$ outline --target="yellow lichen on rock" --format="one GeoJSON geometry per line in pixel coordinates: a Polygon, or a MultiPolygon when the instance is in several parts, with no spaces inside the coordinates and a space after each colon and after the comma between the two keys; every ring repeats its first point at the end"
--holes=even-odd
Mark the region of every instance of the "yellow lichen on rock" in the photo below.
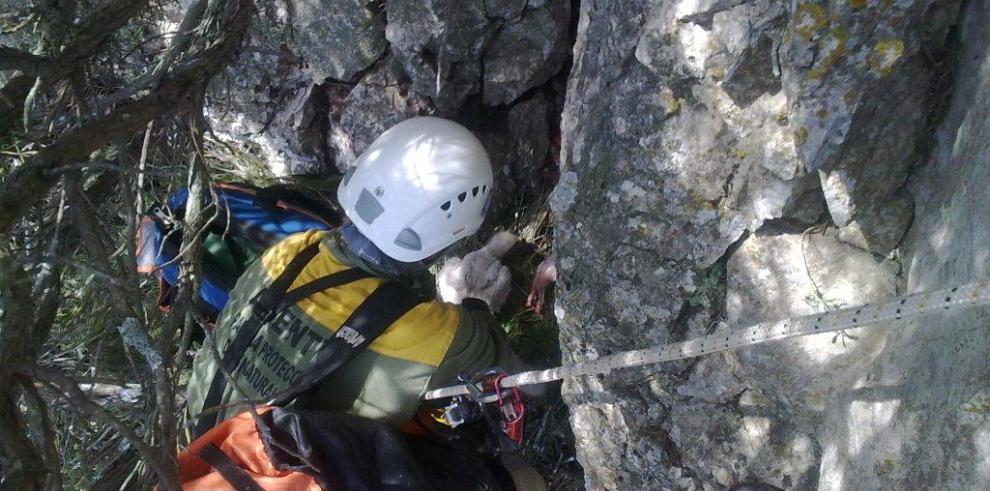
{"type": "Polygon", "coordinates": [[[867,0],[849,0],[849,5],[854,9],[860,9],[865,7],[867,2],[865,1],[867,0]]]}
{"type": "Polygon", "coordinates": [[[660,97],[663,104],[665,114],[670,115],[676,112],[680,109],[681,103],[676,97],[671,89],[665,87],[661,92],[660,97]]]}
{"type": "Polygon", "coordinates": [[[874,48],[868,60],[869,65],[872,70],[884,76],[889,74],[898,60],[904,55],[904,43],[899,39],[886,39],[878,42],[874,48]]]}
{"type": "Polygon", "coordinates": [[[857,99],[857,93],[852,89],[848,89],[843,95],[843,99],[844,103],[848,106],[854,104],[857,99]]]}
{"type": "Polygon", "coordinates": [[[819,48],[820,58],[810,71],[809,76],[813,79],[821,79],[846,51],[846,42],[849,33],[839,27],[831,31],[828,36],[822,38],[817,43],[819,48]]]}
{"type": "Polygon", "coordinates": [[[823,29],[827,24],[827,17],[823,8],[817,4],[811,3],[802,3],[797,8],[795,15],[795,24],[794,31],[798,36],[806,41],[810,41],[815,33],[823,29]]]}
{"type": "Polygon", "coordinates": [[[805,127],[798,127],[794,132],[794,140],[796,145],[802,145],[807,139],[809,135],[809,130],[805,127]]]}

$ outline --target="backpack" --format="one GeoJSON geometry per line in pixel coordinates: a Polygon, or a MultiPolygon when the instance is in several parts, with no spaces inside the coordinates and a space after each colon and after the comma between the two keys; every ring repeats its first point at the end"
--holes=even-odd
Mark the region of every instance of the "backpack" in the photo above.
{"type": "Polygon", "coordinates": [[[178,455],[177,462],[179,481],[185,491],[236,489],[241,490],[335,490],[361,491],[366,490],[454,490],[495,491],[512,488],[511,479],[496,467],[490,467],[464,450],[438,440],[401,432],[384,423],[346,414],[327,411],[306,411],[275,407],[258,407],[255,414],[245,412],[229,418],[195,440],[178,455]]]}
{"type": "MultiPolygon", "coordinates": [[[[202,240],[203,253],[200,266],[201,274],[196,309],[208,320],[214,320],[227,302],[231,290],[239,277],[264,250],[290,235],[314,229],[330,230],[341,225],[341,214],[295,189],[282,185],[260,188],[244,184],[224,184],[212,184],[204,205],[216,204],[216,208],[205,208],[213,214],[202,240]]],[[[173,193],[164,204],[154,204],[142,217],[137,233],[136,258],[139,272],[150,274],[157,278],[159,285],[158,306],[166,311],[175,298],[175,287],[180,273],[178,257],[182,242],[182,231],[175,225],[184,215],[189,189],[181,188],[173,193]]]]}

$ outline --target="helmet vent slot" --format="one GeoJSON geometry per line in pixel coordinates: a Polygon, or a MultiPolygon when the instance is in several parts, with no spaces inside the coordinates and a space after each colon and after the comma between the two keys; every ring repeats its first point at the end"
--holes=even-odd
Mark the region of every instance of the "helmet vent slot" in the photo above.
{"type": "Polygon", "coordinates": [[[422,246],[421,240],[418,234],[410,228],[406,228],[400,232],[395,241],[395,244],[401,247],[411,250],[421,250],[422,246]]]}
{"type": "Polygon", "coordinates": [[[472,190],[472,196],[475,197],[477,196],[479,191],[479,187],[477,186],[475,186],[472,190]]]}
{"type": "Polygon", "coordinates": [[[447,201],[441,205],[441,209],[444,211],[448,211],[451,207],[451,201],[447,201]]]}
{"type": "Polygon", "coordinates": [[[461,192],[457,197],[458,201],[460,202],[464,202],[467,196],[467,192],[461,192]]]}

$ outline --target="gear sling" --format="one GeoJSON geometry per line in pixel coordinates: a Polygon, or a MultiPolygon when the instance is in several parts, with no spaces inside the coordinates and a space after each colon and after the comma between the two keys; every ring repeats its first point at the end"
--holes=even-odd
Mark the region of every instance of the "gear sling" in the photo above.
{"type": "MultiPolygon", "coordinates": [[[[390,281],[380,285],[362,302],[329,339],[325,339],[308,364],[292,380],[290,388],[279,393],[261,394],[267,402],[278,405],[293,400],[315,386],[323,379],[338,369],[362,351],[389,326],[414,307],[426,300],[400,284],[390,281]]],[[[354,267],[321,277],[291,290],[287,290],[310,261],[319,251],[319,240],[300,251],[268,287],[261,290],[251,301],[251,313],[234,332],[222,355],[220,362],[223,370],[234,375],[247,359],[245,355],[263,329],[277,322],[283,310],[316,293],[370,277],[369,273],[354,267]]],[[[218,369],[209,385],[201,412],[195,425],[195,435],[200,436],[219,422],[221,412],[207,411],[224,403],[224,396],[229,390],[227,379],[218,369]]]]}

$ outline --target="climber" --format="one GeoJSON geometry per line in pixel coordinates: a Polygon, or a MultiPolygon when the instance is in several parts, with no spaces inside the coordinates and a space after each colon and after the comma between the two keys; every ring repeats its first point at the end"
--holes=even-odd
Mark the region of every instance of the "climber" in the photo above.
{"type": "Polygon", "coordinates": [[[350,221],[334,231],[310,231],[291,236],[266,251],[239,279],[207,343],[196,355],[188,390],[188,414],[194,437],[246,408],[236,402],[294,399],[294,408],[342,411],[399,426],[411,420],[425,391],[453,383],[461,372],[473,373],[496,366],[512,372],[523,367],[491,313],[504,303],[511,281],[508,269],[498,260],[514,245],[516,238],[507,232],[497,233],[485,247],[443,267],[439,288],[443,301],[429,300],[415,292],[430,264],[449,247],[479,230],[493,194],[493,175],[488,156],[478,139],[459,124],[433,117],[419,117],[404,121],[385,132],[360,156],[338,186],[338,198],[350,221]]]}

